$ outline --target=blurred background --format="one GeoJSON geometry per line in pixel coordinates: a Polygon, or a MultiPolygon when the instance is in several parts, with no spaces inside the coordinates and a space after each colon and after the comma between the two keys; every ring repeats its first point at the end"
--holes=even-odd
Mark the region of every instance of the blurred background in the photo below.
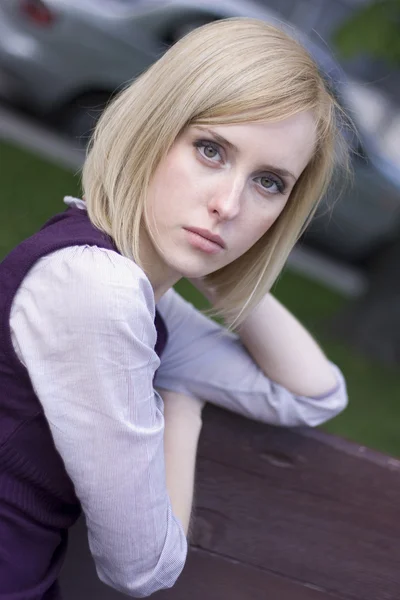
{"type": "MultiPolygon", "coordinates": [[[[357,134],[347,126],[344,131],[352,150],[353,181],[338,193],[341,181],[337,181],[290,257],[288,265],[273,292],[310,328],[332,360],[342,368],[348,383],[350,402],[347,410],[322,428],[400,458],[400,217],[400,0],[231,0],[173,1],[141,0],[1,0],[0,13],[0,259],[21,240],[38,229],[48,217],[63,209],[63,195],[80,195],[80,169],[88,136],[107,101],[158,58],[168,47],[193,28],[218,19],[235,16],[254,16],[285,28],[301,40],[315,58],[331,90],[356,127],[357,134]]],[[[202,298],[184,281],[177,285],[179,291],[199,307],[204,307],[202,298]]]]}

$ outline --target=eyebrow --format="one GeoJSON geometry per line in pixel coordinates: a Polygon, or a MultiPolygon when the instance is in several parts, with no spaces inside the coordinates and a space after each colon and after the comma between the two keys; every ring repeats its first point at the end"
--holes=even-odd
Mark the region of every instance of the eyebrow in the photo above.
{"type": "MultiPolygon", "coordinates": [[[[233,152],[238,153],[239,151],[238,147],[228,140],[211,129],[206,128],[198,126],[198,128],[208,133],[218,142],[222,145],[224,145],[231,149],[233,152]]],[[[260,170],[272,171],[277,174],[283,177],[288,177],[292,178],[296,183],[297,177],[293,174],[287,170],[281,167],[275,166],[270,164],[268,165],[263,165],[260,170]]]]}

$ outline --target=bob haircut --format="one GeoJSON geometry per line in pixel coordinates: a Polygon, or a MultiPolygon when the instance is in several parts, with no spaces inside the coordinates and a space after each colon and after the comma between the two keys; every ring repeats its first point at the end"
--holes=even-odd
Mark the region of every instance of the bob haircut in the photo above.
{"type": "Polygon", "coordinates": [[[139,236],[141,227],[146,226],[146,193],[153,173],[180,133],[191,124],[216,125],[280,121],[303,111],[313,111],[317,137],[313,156],[298,180],[283,211],[270,229],[245,254],[226,266],[206,276],[203,281],[214,290],[218,300],[214,305],[214,313],[223,317],[230,326],[239,325],[270,289],[280,273],[291,250],[311,218],[331,179],[338,153],[347,164],[348,152],[339,127],[340,107],[330,93],[314,61],[301,44],[280,29],[255,19],[235,18],[211,23],[193,31],[179,41],[110,103],[100,118],[89,145],[82,180],[89,217],[94,225],[112,238],[121,254],[134,260],[139,266],[139,236]]]}

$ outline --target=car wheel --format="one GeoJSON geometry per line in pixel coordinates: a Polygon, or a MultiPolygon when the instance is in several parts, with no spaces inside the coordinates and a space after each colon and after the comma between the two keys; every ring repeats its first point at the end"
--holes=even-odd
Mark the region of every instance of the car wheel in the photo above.
{"type": "Polygon", "coordinates": [[[85,147],[88,142],[97,122],[107,103],[110,99],[112,93],[96,93],[86,94],[75,99],[70,103],[62,115],[60,124],[63,131],[81,147],[85,147]]]}

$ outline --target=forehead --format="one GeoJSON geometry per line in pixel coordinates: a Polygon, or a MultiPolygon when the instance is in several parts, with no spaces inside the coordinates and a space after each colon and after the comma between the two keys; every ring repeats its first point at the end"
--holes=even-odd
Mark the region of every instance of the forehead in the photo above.
{"type": "Polygon", "coordinates": [[[312,112],[306,111],[277,122],[248,123],[227,125],[213,125],[209,129],[223,137],[237,148],[238,152],[255,161],[274,164],[279,167],[291,170],[298,177],[309,161],[313,154],[316,141],[316,126],[312,112]]]}

